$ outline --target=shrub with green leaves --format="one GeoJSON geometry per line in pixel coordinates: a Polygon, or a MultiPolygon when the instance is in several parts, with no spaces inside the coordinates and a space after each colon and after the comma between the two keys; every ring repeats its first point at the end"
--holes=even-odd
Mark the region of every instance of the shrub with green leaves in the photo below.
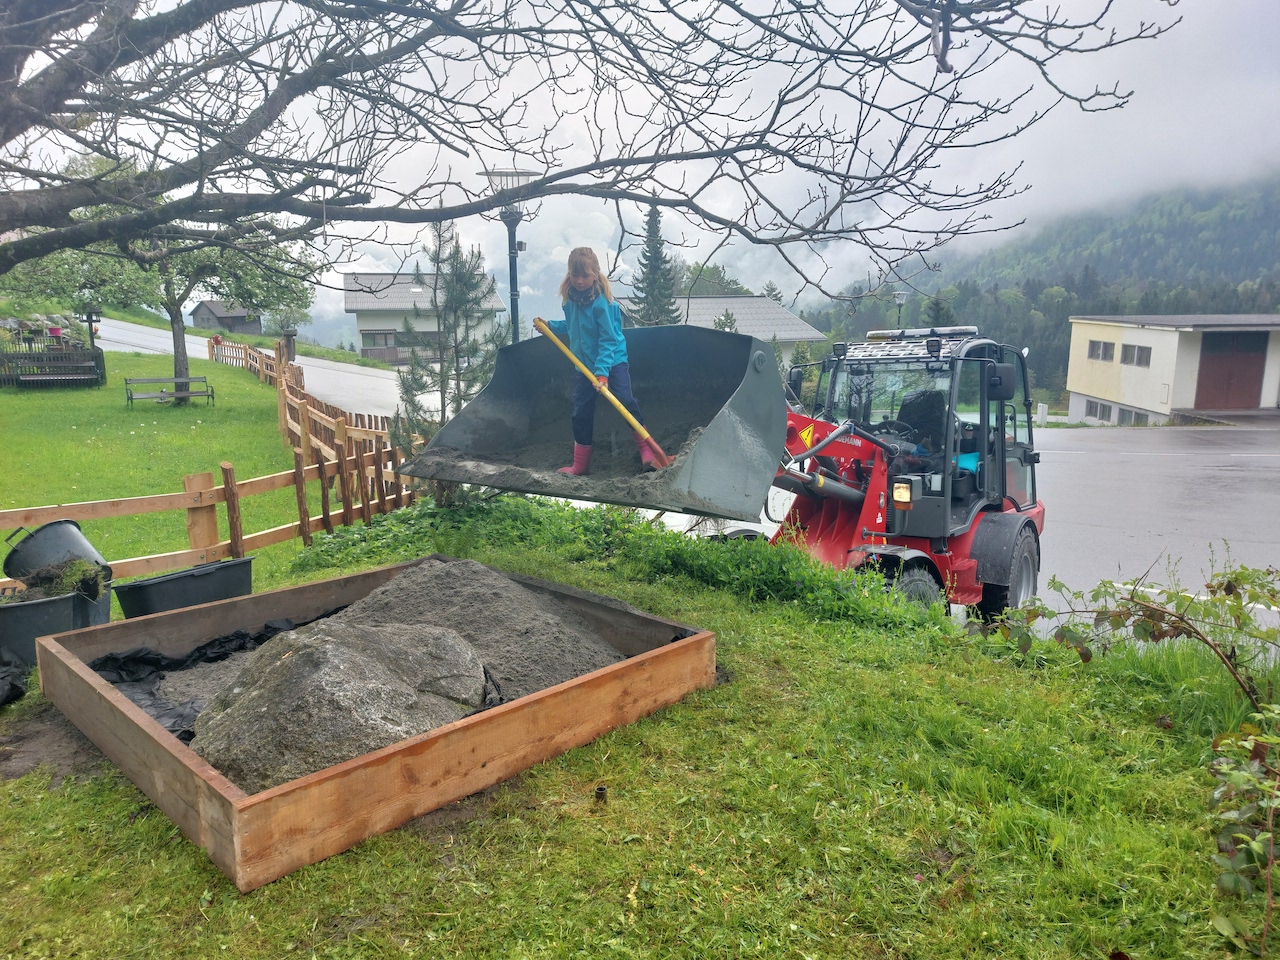
{"type": "Polygon", "coordinates": [[[653,522],[635,510],[610,506],[579,509],[562,502],[533,497],[501,496],[445,508],[423,497],[414,508],[375,518],[369,526],[344,528],[316,537],[313,547],[294,560],[294,570],[308,571],[376,562],[393,562],[436,551],[465,557],[480,543],[544,549],[574,563],[594,564],[645,581],[684,579],[707,587],[724,589],[747,600],[794,604],[818,619],[851,619],[872,624],[893,621],[948,623],[940,608],[928,612],[885,591],[884,579],[877,570],[838,571],[793,546],[748,538],[725,540],[693,537],[653,522]]]}
{"type": "Polygon", "coordinates": [[[1276,705],[1280,630],[1274,623],[1280,607],[1280,570],[1232,566],[1210,572],[1202,590],[1194,593],[1175,582],[1167,586],[1103,581],[1090,592],[1072,591],[1054,577],[1049,587],[1059,593],[1063,605],[1057,611],[1038,599],[1013,612],[993,629],[1025,654],[1037,639],[1036,621],[1057,622],[1052,636],[1061,644],[1075,649],[1086,663],[1097,648],[1104,653],[1118,644],[1165,645],[1192,644],[1207,652],[1253,711],[1252,720],[1213,739],[1215,757],[1209,768],[1217,783],[1212,796],[1213,817],[1219,828],[1213,861],[1220,870],[1217,885],[1220,894],[1248,899],[1260,894],[1266,905],[1263,922],[1257,932],[1235,912],[1218,909],[1210,917],[1215,929],[1240,949],[1265,956],[1273,905],[1275,811],[1280,805],[1280,767],[1271,755],[1280,742],[1280,705],[1276,705]]]}

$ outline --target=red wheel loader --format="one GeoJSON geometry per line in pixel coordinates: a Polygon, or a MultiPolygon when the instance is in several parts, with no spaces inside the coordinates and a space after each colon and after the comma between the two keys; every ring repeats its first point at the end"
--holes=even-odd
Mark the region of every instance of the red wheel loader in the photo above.
{"type": "Polygon", "coordinates": [[[570,406],[577,371],[542,337],[501,349],[492,382],[433,438],[426,450],[400,468],[403,474],[563,497],[758,522],[772,486],[795,495],[773,540],[792,542],[839,569],[875,562],[896,587],[911,598],[976,606],[989,619],[1036,593],[1045,507],[1037,500],[1030,397],[1024,355],[964,327],[872,332],[863,343],[838,343],[824,360],[791,368],[784,388],[771,346],[751,337],[686,326],[626,330],[634,390],[645,413],[645,426],[675,462],[656,473],[642,473],[630,428],[605,404],[598,404],[591,475],[557,474],[571,453],[570,406]],[[805,386],[818,373],[813,395],[805,386]]]}

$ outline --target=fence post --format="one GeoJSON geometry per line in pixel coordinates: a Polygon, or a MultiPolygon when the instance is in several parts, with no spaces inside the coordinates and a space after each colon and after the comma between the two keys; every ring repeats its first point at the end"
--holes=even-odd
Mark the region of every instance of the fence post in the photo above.
{"type": "Polygon", "coordinates": [[[339,446],[337,453],[338,476],[340,485],[343,504],[342,516],[344,525],[349,526],[353,524],[351,480],[349,473],[348,462],[345,452],[339,446]]]}
{"type": "Polygon", "coordinates": [[[334,531],[331,514],[331,507],[329,493],[329,482],[327,466],[322,453],[317,449],[314,454],[320,477],[320,487],[322,510],[322,522],[327,533],[332,534],[334,531]]]}
{"type": "MultiPolygon", "coordinates": [[[[187,475],[183,478],[184,491],[193,494],[192,500],[195,505],[187,508],[187,529],[189,542],[191,549],[203,549],[216,548],[219,542],[218,537],[217,508],[212,495],[214,488],[214,480],[212,472],[187,475]]],[[[213,556],[207,556],[206,561],[217,560],[216,549],[213,556]]]]}
{"type": "Polygon", "coordinates": [[[311,423],[309,413],[309,404],[304,396],[297,403],[299,439],[298,447],[302,451],[304,458],[309,458],[312,450],[311,441],[311,423]]]}
{"type": "Polygon", "coordinates": [[[340,460],[343,459],[349,454],[348,448],[347,425],[344,417],[339,417],[335,419],[334,431],[335,437],[334,446],[340,460]]]}
{"type": "Polygon", "coordinates": [[[285,446],[291,446],[288,413],[288,405],[287,384],[285,378],[279,378],[277,382],[277,400],[278,428],[285,441],[285,446]]]}
{"type": "Polygon", "coordinates": [[[370,481],[368,475],[367,457],[363,447],[355,454],[355,458],[361,491],[361,511],[363,522],[367,526],[371,523],[372,513],[370,498],[370,481]]]}
{"type": "Polygon", "coordinates": [[[239,495],[232,464],[224,461],[221,466],[228,524],[231,556],[238,559],[244,557],[242,517],[240,510],[239,495]]]}
{"type": "Polygon", "coordinates": [[[378,503],[378,512],[384,515],[389,513],[387,491],[387,485],[385,481],[384,462],[386,458],[387,449],[378,447],[374,452],[374,477],[375,487],[378,503]]]}
{"type": "Polygon", "coordinates": [[[399,509],[407,505],[405,496],[403,483],[396,471],[400,463],[400,452],[398,448],[393,445],[389,447],[390,453],[390,463],[391,471],[396,478],[393,489],[393,496],[395,504],[395,508],[399,509]]]}
{"type": "Polygon", "coordinates": [[[300,448],[294,448],[294,471],[295,491],[299,515],[299,529],[305,546],[310,547],[312,543],[310,524],[310,517],[305,485],[305,469],[300,448]]]}

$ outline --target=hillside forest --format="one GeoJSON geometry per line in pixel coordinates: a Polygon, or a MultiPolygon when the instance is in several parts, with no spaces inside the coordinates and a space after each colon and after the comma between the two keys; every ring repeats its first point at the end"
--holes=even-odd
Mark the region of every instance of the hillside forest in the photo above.
{"type": "MultiPolygon", "coordinates": [[[[980,256],[947,262],[929,285],[910,289],[901,310],[902,327],[948,324],[976,325],[983,335],[1029,349],[1028,362],[1039,394],[1055,399],[1065,390],[1071,315],[1154,315],[1268,313],[1280,311],[1280,175],[1264,181],[1230,189],[1175,191],[1145,198],[1129,209],[1113,213],[1087,213],[1061,219],[1031,237],[1003,245],[980,256]]],[[[857,298],[799,312],[804,320],[835,339],[859,339],[869,330],[895,328],[900,318],[892,290],[870,298],[853,285],[841,292],[857,298]]]]}

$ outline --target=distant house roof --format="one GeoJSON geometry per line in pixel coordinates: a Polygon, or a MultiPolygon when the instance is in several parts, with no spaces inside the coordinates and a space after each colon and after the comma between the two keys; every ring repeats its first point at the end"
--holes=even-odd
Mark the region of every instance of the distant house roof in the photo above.
{"type": "MultiPolygon", "coordinates": [[[[348,313],[377,310],[412,310],[415,304],[421,309],[430,309],[431,286],[435,274],[421,275],[421,282],[416,282],[412,273],[344,273],[344,310],[348,313]]],[[[506,305],[498,295],[495,287],[483,303],[484,308],[496,312],[506,312],[506,305]]]]}
{"type": "Polygon", "coordinates": [[[1100,322],[1139,327],[1154,327],[1174,329],[1195,330],[1234,328],[1280,328],[1280,313],[1266,314],[1229,314],[1173,315],[1105,316],[1071,316],[1070,321],[1100,322]]]}
{"type": "Polygon", "coordinates": [[[242,320],[250,315],[249,309],[233,302],[220,300],[204,300],[196,304],[197,307],[204,306],[219,320],[242,320]]]}
{"type": "MultiPolygon", "coordinates": [[[[714,329],[716,319],[724,315],[726,310],[732,313],[737,332],[767,341],[776,336],[779,341],[793,342],[804,341],[826,341],[826,336],[770,298],[762,295],[712,295],[702,296],[676,297],[676,306],[687,324],[714,329]]],[[[618,298],[624,312],[634,309],[631,298],[618,298]]]]}

